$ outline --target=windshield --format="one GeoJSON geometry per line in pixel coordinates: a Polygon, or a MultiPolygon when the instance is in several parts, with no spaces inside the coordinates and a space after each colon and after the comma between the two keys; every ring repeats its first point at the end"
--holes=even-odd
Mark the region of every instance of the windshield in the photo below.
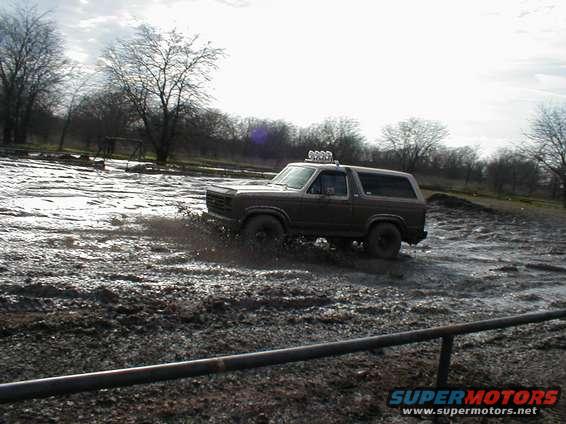
{"type": "Polygon", "coordinates": [[[314,168],[298,166],[288,166],[277,175],[271,181],[272,184],[283,185],[289,188],[297,189],[301,189],[306,183],[316,170],[314,168]]]}

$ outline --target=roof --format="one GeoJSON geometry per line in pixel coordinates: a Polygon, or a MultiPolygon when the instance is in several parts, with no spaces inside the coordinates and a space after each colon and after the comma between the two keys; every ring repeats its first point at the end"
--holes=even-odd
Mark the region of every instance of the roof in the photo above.
{"type": "Polygon", "coordinates": [[[334,170],[347,167],[358,172],[375,172],[390,175],[394,175],[404,177],[413,177],[411,174],[399,171],[392,170],[386,169],[357,166],[343,164],[339,164],[338,167],[335,163],[313,162],[294,162],[287,165],[307,166],[326,169],[330,170],[334,170]]]}

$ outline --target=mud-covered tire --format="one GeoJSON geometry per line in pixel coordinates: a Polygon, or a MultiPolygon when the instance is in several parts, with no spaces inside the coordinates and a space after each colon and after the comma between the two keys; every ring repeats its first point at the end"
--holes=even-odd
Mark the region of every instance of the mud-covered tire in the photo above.
{"type": "Polygon", "coordinates": [[[399,229],[393,223],[379,223],[373,227],[364,243],[367,252],[374,257],[384,259],[393,259],[397,257],[400,250],[402,238],[399,229]]]}
{"type": "Polygon", "coordinates": [[[255,247],[275,247],[280,246],[284,239],[285,235],[284,228],[277,218],[269,215],[257,215],[250,218],[246,223],[242,231],[242,236],[245,243],[250,246],[255,247]]]}

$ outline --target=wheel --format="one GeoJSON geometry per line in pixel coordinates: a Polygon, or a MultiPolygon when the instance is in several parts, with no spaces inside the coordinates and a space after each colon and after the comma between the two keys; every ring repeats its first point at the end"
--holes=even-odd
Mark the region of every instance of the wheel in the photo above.
{"type": "Polygon", "coordinates": [[[279,220],[272,216],[268,215],[257,215],[250,218],[246,223],[242,232],[243,238],[246,243],[251,246],[274,247],[279,246],[283,240],[285,235],[284,229],[279,220]]]}
{"type": "Polygon", "coordinates": [[[327,240],[330,244],[338,250],[348,250],[352,245],[352,240],[347,238],[338,237],[334,237],[327,240]]]}
{"type": "Polygon", "coordinates": [[[379,223],[372,228],[364,244],[369,254],[375,257],[385,259],[392,259],[397,257],[401,246],[401,234],[397,226],[391,223],[379,223]]]}

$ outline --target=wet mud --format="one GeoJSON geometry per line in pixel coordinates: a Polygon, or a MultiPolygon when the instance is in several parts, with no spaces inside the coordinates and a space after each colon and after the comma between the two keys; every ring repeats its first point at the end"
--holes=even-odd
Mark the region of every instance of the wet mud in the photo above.
{"type": "MultiPolygon", "coordinates": [[[[126,162],[108,161],[105,170],[35,160],[0,158],[0,369],[3,382],[161,363],[353,338],[566,307],[566,222],[507,214],[441,195],[430,199],[427,222],[429,237],[417,246],[404,245],[398,261],[380,261],[367,257],[360,248],[337,250],[321,239],[314,243],[295,241],[276,251],[257,252],[242,246],[238,238],[204,222],[200,214],[204,209],[204,187],[233,180],[224,177],[125,173],[126,162]]],[[[416,418],[404,418],[385,404],[389,388],[404,386],[429,386],[435,383],[439,343],[431,342],[359,354],[229,374],[60,397],[0,406],[0,422],[162,422],[273,423],[418,422],[416,418]]],[[[556,321],[456,338],[449,383],[462,386],[561,385],[566,381],[566,321],[556,321]]],[[[566,422],[566,410],[563,399],[557,407],[545,411],[532,422],[566,422]]],[[[453,422],[484,422],[478,417],[453,422]]],[[[515,422],[509,419],[494,419],[490,422],[515,422]]]]}

